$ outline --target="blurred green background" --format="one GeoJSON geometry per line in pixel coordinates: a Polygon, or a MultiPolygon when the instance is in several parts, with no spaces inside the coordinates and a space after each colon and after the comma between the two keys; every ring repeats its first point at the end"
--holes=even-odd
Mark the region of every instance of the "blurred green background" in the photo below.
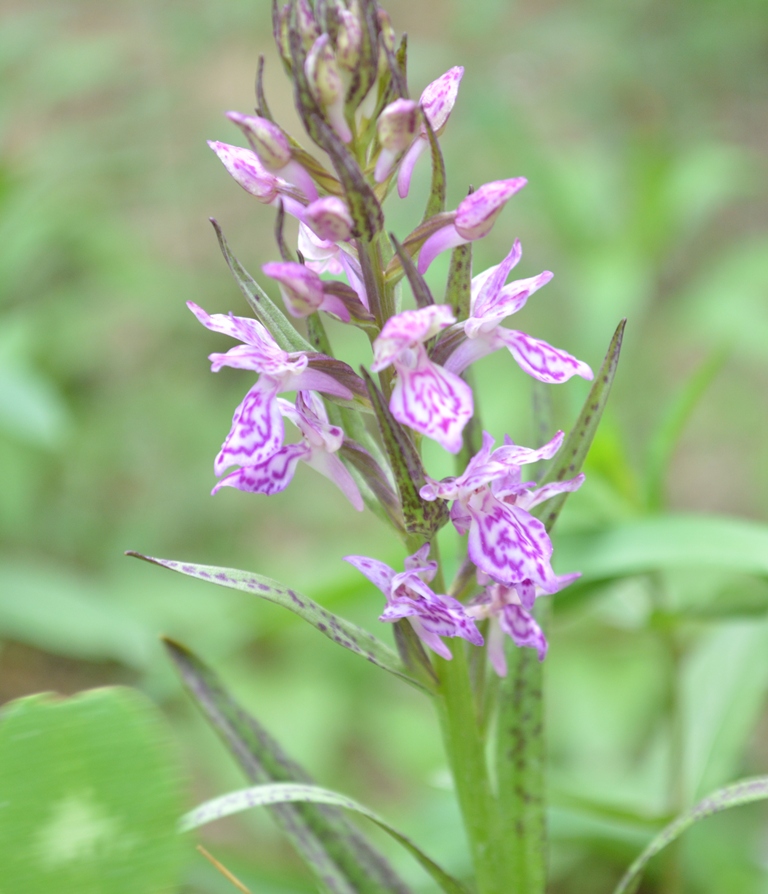
{"type": "MultiPolygon", "coordinates": [[[[272,607],[123,558],[123,550],[249,569],[280,579],[373,630],[380,600],[340,557],[358,552],[399,564],[399,545],[372,517],[359,518],[329,484],[302,467],[288,492],[268,499],[226,490],[211,499],[212,462],[250,378],[236,369],[210,375],[205,357],[221,345],[183,307],[191,299],[211,312],[246,312],[206,218],[214,215],[251,272],[273,257],[272,213],[231,182],[204,140],[240,141],[222,111],[250,109],[257,56],[267,54],[267,93],[272,109],[291,128],[290,89],[273,50],[267,0],[125,0],[5,1],[0,42],[0,701],[46,689],[64,693],[115,682],[138,686],[165,708],[189,767],[189,805],[242,784],[238,771],[185,699],[157,641],[160,633],[175,636],[220,670],[235,692],[315,775],[394,820],[451,870],[468,869],[433,719],[423,700],[272,607]]],[[[614,533],[620,549],[648,549],[645,566],[594,572],[556,604],[548,671],[553,800],[553,893],[607,892],[669,811],[738,776],[768,771],[768,591],[759,528],[728,525],[698,535],[678,513],[711,513],[764,522],[768,488],[768,205],[766,201],[768,15],[763,0],[673,0],[506,2],[502,0],[391,0],[394,28],[410,33],[410,85],[414,94],[453,64],[467,67],[458,102],[442,141],[449,173],[449,206],[454,208],[470,184],[524,174],[530,182],[475,251],[475,270],[497,263],[516,236],[524,243],[520,277],[551,269],[557,275],[513,323],[598,366],[618,319],[629,318],[619,376],[588,466],[588,485],[570,503],[560,525],[571,569],[590,565],[573,545],[614,533]],[[694,558],[661,558],[651,521],[670,513],[661,541],[690,536],[694,558]],[[676,791],[668,767],[675,760],[685,776],[676,791]]],[[[653,865],[642,891],[768,891],[767,813],[756,806],[711,819],[687,835],[680,854],[685,887],[662,858],[653,865]]],[[[256,814],[206,829],[206,845],[255,891],[276,894],[312,891],[308,877],[264,817],[256,814]]],[[[478,365],[478,392],[489,431],[531,441],[530,384],[505,354],[478,365]]],[[[423,162],[410,200],[386,209],[400,239],[420,220],[429,172],[423,162]]],[[[183,892],[209,894],[234,890],[199,857],[189,854],[183,892]]],[[[553,392],[554,424],[569,427],[588,388],[579,380],[553,392]]],[[[413,884],[431,890],[408,858],[392,854],[413,884]]]]}

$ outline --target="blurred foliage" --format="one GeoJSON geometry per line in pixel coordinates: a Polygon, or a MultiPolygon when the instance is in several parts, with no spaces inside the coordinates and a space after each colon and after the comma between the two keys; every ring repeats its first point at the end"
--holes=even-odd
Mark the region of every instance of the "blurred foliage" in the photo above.
{"type": "MultiPolygon", "coordinates": [[[[302,468],[289,492],[268,500],[226,490],[211,500],[212,460],[249,381],[238,370],[209,375],[205,358],[216,346],[183,306],[190,298],[210,311],[245,310],[205,218],[214,213],[249,270],[273,258],[272,216],[231,182],[203,140],[235,138],[221,111],[250,108],[257,53],[267,54],[267,92],[273,110],[289,107],[290,90],[273,53],[267,0],[8,2],[3,6],[0,53],[0,695],[5,700],[41,689],[68,692],[113,681],[138,685],[167,710],[192,771],[191,804],[243,783],[219,744],[188,705],[156,642],[160,632],[191,644],[322,783],[358,797],[410,834],[452,873],[465,872],[463,838],[446,782],[435,726],[418,695],[321,639],[279,609],[128,561],[124,549],[257,571],[290,584],[363,626],[374,626],[379,604],[340,557],[357,552],[398,563],[398,544],[371,518],[358,518],[327,484],[302,468]]],[[[588,486],[570,501],[560,523],[561,571],[584,568],[584,580],[556,600],[548,669],[554,892],[609,891],[629,862],[676,809],[737,776],[768,771],[765,706],[768,683],[768,587],[761,525],[724,519],[702,533],[700,511],[764,520],[768,492],[768,205],[766,201],[766,44],[763,0],[634,0],[627,2],[389,2],[395,27],[410,32],[411,85],[417,90],[455,63],[467,66],[458,104],[443,140],[452,207],[473,183],[523,174],[531,181],[475,252],[476,270],[497,262],[517,235],[526,251],[520,276],[552,268],[557,277],[523,312],[518,325],[598,365],[618,318],[629,316],[624,353],[609,409],[588,462],[588,486]]],[[[753,806],[708,820],[652,865],[642,891],[689,892],[763,891],[767,880],[765,811],[753,806]]],[[[205,845],[256,892],[290,894],[312,890],[308,877],[262,815],[211,826],[205,845]]],[[[532,436],[529,384],[504,355],[479,363],[476,377],[485,426],[525,444],[532,436]]],[[[233,889],[200,857],[186,867],[186,894],[216,894],[233,889]]],[[[418,220],[429,181],[424,165],[409,203],[387,209],[401,239],[418,220]]],[[[587,390],[580,382],[553,392],[554,424],[568,429],[587,390]]],[[[421,886],[419,869],[381,840],[405,876],[421,886]]],[[[350,335],[348,349],[363,356],[364,340],[350,335]]],[[[448,474],[426,450],[433,474],[448,474]]],[[[431,282],[446,273],[436,261],[431,282]]]]}

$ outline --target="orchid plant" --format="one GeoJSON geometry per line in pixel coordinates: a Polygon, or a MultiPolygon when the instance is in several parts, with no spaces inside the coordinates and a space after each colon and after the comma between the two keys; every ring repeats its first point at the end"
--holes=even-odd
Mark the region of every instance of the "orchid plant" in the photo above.
{"type": "Polygon", "coordinates": [[[497,894],[544,892],[546,881],[541,664],[547,653],[546,598],[572,583],[580,573],[554,573],[550,532],[567,495],[585,483],[580,470],[605,405],[618,361],[624,323],[619,324],[597,377],[583,360],[504,323],[553,277],[551,272],[509,281],[523,251],[517,239],[500,263],[472,275],[472,244],[488,235],[506,205],[527,183],[519,176],[483,184],[446,211],[446,177],[440,142],[458,96],[464,68],[453,66],[412,99],[407,83],[407,38],[397,39],[389,18],[374,0],[293,0],[273,10],[275,40],[307,135],[331,162],[327,166],[283,129],[265,101],[260,60],[255,113],[227,112],[245,144],[208,143],[234,181],[262,204],[275,207],[278,260],[265,264],[257,278],[246,273],[214,221],[223,254],[253,314],[212,313],[190,302],[188,307],[203,327],[237,341],[234,347],[209,355],[213,372],[225,366],[243,370],[245,393],[214,463],[215,493],[224,486],[268,498],[288,488],[302,460],[340,489],[355,512],[372,511],[402,539],[402,563],[394,569],[376,556],[349,555],[344,558],[384,596],[379,620],[392,626],[395,648],[288,587],[249,572],[144,557],[173,571],[253,593],[293,611],[329,638],[416,688],[435,705],[474,867],[473,881],[453,879],[412,841],[348,797],[316,787],[258,724],[235,704],[211,671],[184,647],[168,641],[169,651],[193,697],[230,746],[253,786],[203,805],[184,819],[187,829],[254,805],[267,805],[315,875],[320,890],[337,892],[407,892],[407,885],[343,813],[356,809],[387,830],[413,854],[443,891],[497,894]],[[520,446],[511,420],[509,432],[486,432],[479,417],[469,376],[471,364],[504,347],[524,374],[548,386],[577,376],[595,383],[569,436],[551,430],[545,443],[520,446]],[[423,218],[411,233],[399,237],[386,228],[383,204],[393,191],[404,201],[421,155],[431,157],[431,186],[423,218]],[[362,330],[370,341],[370,362],[357,371],[335,354],[323,321],[328,317],[362,330]],[[447,581],[436,535],[448,523],[467,540],[453,581],[447,581]],[[455,457],[456,476],[432,478],[420,455],[424,437],[455,457]],[[423,276],[439,253],[452,254],[444,293],[436,295],[423,276]],[[291,249],[285,230],[286,214],[298,221],[298,245],[291,249]],[[523,466],[548,463],[540,482],[525,479],[523,466]],[[298,439],[286,440],[285,419],[297,429],[298,439]]]}

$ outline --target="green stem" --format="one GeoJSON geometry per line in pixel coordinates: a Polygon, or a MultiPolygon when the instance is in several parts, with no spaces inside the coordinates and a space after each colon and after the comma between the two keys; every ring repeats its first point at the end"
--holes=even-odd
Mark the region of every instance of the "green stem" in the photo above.
{"type": "Polygon", "coordinates": [[[475,707],[470,684],[464,641],[455,638],[450,644],[453,660],[436,659],[436,669],[440,683],[436,703],[442,734],[471,851],[475,872],[478,894],[509,894],[509,887],[505,883],[502,863],[503,851],[497,844],[496,803],[491,791],[486,762],[484,744],[478,728],[475,707]]]}

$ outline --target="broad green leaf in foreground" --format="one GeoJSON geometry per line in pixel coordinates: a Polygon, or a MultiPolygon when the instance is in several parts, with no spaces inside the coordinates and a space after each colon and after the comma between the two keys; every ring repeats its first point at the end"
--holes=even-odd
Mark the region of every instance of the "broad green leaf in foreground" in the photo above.
{"type": "Polygon", "coordinates": [[[557,542],[557,558],[562,568],[579,567],[585,580],[603,580],[673,568],[713,568],[763,576],[768,575],[768,525],[747,520],[718,516],[684,514],[668,515],[645,518],[615,526],[603,531],[562,535],[557,542]]]}
{"type": "Polygon", "coordinates": [[[694,823],[714,814],[733,807],[768,799],[768,777],[757,777],[741,781],[715,791],[684,813],[659,833],[628,869],[613,894],[632,894],[637,888],[643,871],[649,860],[677,838],[694,823]]]}
{"type": "Polygon", "coordinates": [[[0,717],[0,894],[75,894],[132,894],[151,892],[168,894],[176,890],[183,847],[175,829],[180,808],[180,770],[164,724],[156,708],[137,692],[124,688],[103,688],[62,700],[47,693],[9,703],[0,717]]]}
{"type": "Polygon", "coordinates": [[[413,685],[423,689],[422,684],[409,675],[397,654],[390,648],[371,634],[349,621],[328,611],[307,597],[269,578],[242,570],[186,563],[146,556],[129,550],[126,554],[194,578],[249,593],[286,608],[299,616],[336,643],[365,658],[372,663],[404,679],[413,685]]]}
{"type": "MultiPolygon", "coordinates": [[[[577,420],[542,481],[541,485],[573,478],[580,472],[590,447],[607,402],[618,365],[626,322],[624,318],[616,329],[601,367],[596,376],[585,403],[577,420]]],[[[569,493],[563,493],[543,503],[540,512],[532,512],[543,521],[548,531],[552,529],[569,493]]]]}
{"type": "Polygon", "coordinates": [[[190,830],[224,817],[238,813],[253,807],[298,802],[333,805],[357,812],[371,820],[407,849],[447,894],[468,894],[467,889],[435,863],[409,839],[372,811],[344,795],[314,786],[298,784],[274,784],[243,789],[206,802],[184,816],[181,821],[181,831],[190,830]]]}
{"type": "MultiPolygon", "coordinates": [[[[338,894],[409,894],[409,890],[365,837],[336,807],[307,804],[277,804],[269,809],[275,820],[313,872],[324,890],[338,894]]],[[[184,647],[166,639],[167,650],[191,696],[237,760],[249,781],[256,784],[296,782],[311,786],[312,780],[302,767],[289,757],[261,724],[241,708],[224,687],[215,673],[184,647]]]]}

